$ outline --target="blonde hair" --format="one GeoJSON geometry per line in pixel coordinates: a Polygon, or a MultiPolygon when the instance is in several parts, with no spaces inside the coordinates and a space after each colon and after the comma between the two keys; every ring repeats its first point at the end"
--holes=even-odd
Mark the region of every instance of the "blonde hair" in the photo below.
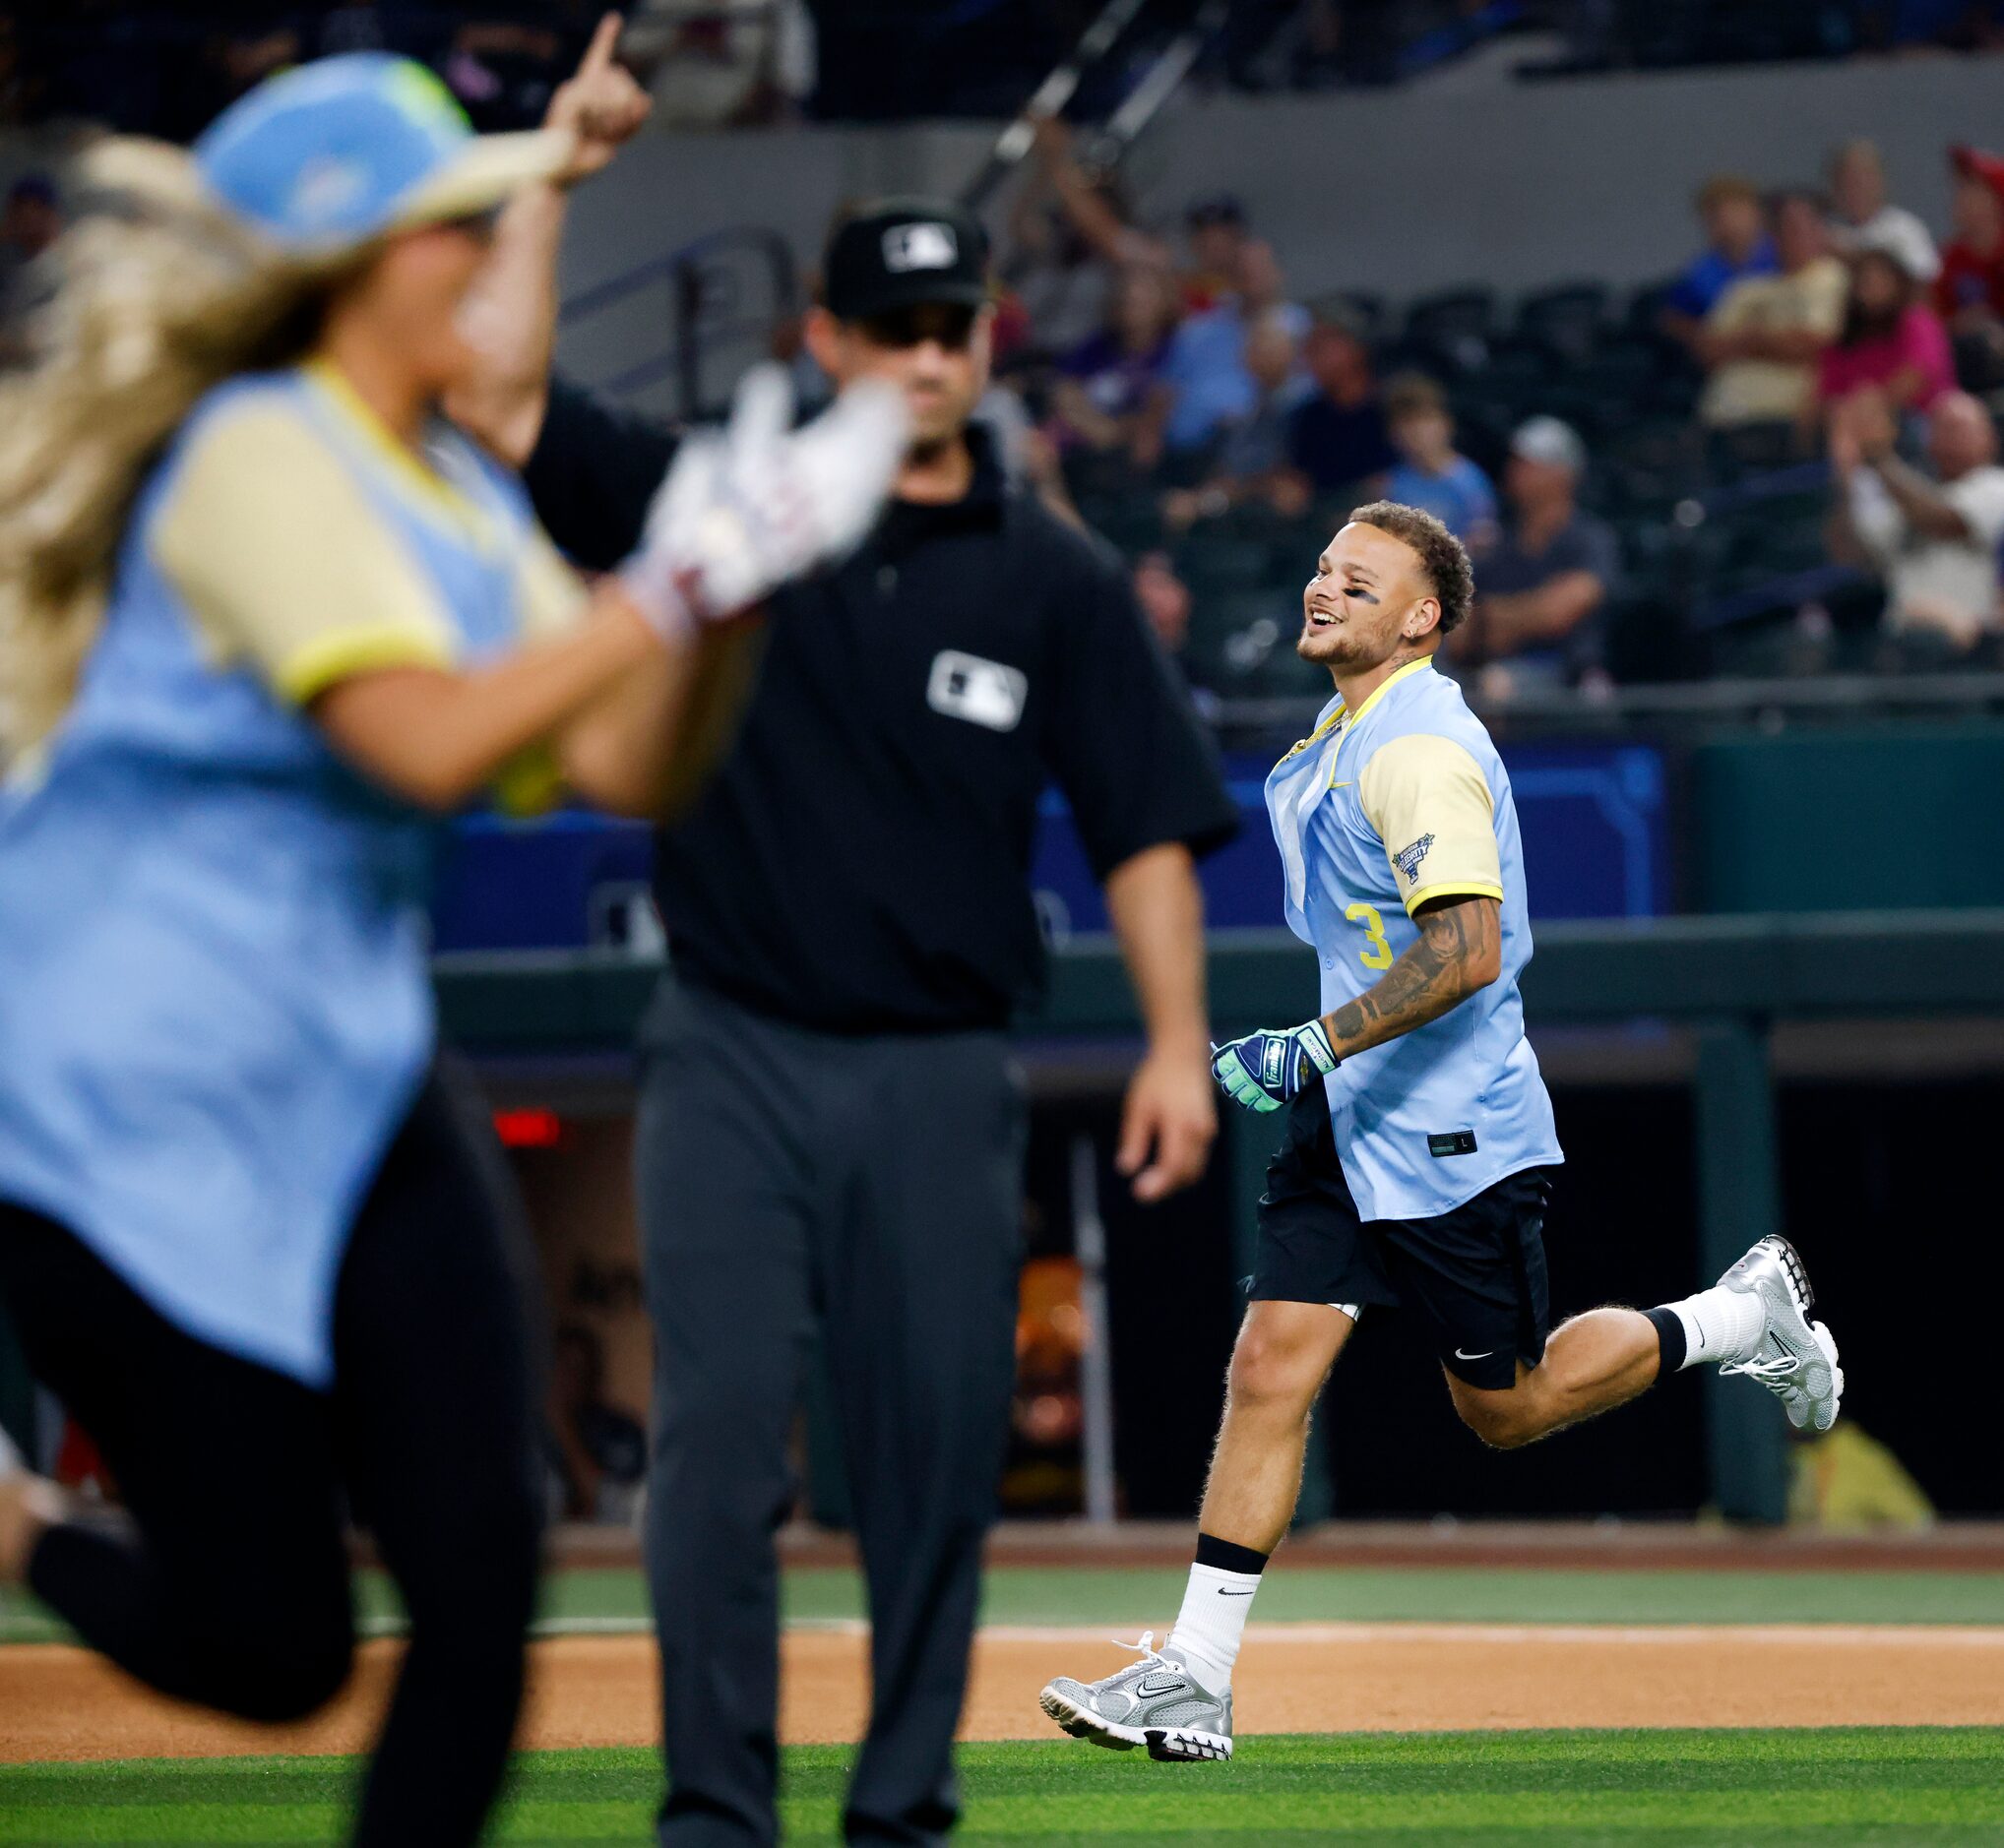
{"type": "Polygon", "coordinates": [[[34,324],[35,358],[28,370],[0,384],[0,761],[46,738],[72,700],[81,667],[98,632],[118,546],[147,469],[203,394],[236,373],[292,362],[311,347],[333,283],[358,266],[357,255],[306,264],[286,257],[208,201],[188,154],[165,144],[116,137],[99,143],[81,162],[84,187],[110,195],[113,209],[88,216],[57,242],[58,288],[34,324]]]}

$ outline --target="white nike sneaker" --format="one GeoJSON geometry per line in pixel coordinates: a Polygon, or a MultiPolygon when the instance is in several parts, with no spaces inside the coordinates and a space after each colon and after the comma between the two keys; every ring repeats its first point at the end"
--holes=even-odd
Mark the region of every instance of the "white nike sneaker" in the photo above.
{"type": "Polygon", "coordinates": [[[1788,1240],[1774,1235],[1758,1242],[1720,1278],[1721,1287],[1757,1295],[1766,1313],[1766,1325],[1758,1347],[1749,1359],[1722,1364],[1721,1374],[1742,1374],[1765,1386],[1781,1399],[1794,1428],[1827,1432],[1837,1420],[1845,1382],[1836,1342],[1825,1324],[1808,1319],[1815,1298],[1799,1256],[1788,1240]]]}
{"type": "Polygon", "coordinates": [[[1069,1735],[1120,1752],[1146,1745],[1152,1758],[1166,1761],[1228,1760],[1232,1755],[1230,1692],[1216,1695],[1201,1686],[1183,1662],[1155,1650],[1153,1632],[1144,1633],[1138,1644],[1120,1646],[1139,1650],[1143,1659],[1100,1681],[1089,1685],[1064,1676],[1051,1681],[1038,1695],[1041,1709],[1069,1735]]]}

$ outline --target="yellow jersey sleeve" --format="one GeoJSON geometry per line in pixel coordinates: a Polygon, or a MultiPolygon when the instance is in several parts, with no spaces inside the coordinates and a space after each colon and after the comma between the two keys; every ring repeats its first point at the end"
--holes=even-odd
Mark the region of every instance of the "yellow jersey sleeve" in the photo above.
{"type": "Polygon", "coordinates": [[[288,404],[267,401],[227,412],[196,436],[150,538],[155,561],[186,604],[218,663],[250,662],[280,696],[299,706],[354,673],[396,665],[450,666],[456,657],[455,631],[433,585],[370,506],[360,486],[304,418],[288,404]]]}
{"type": "Polygon", "coordinates": [[[1372,755],[1361,770],[1357,784],[1364,814],[1385,844],[1387,859],[1409,914],[1428,900],[1447,896],[1483,895],[1501,900],[1504,896],[1490,793],[1480,768],[1466,748],[1443,736],[1414,733],[1392,740],[1372,755]]]}
{"type": "Polygon", "coordinates": [[[564,559],[539,525],[533,527],[526,542],[518,574],[518,589],[522,640],[529,641],[544,640],[568,634],[580,624],[592,594],[581,577],[564,559]]]}
{"type": "MultiPolygon", "coordinates": [[[[577,572],[565,561],[539,525],[533,527],[526,540],[517,572],[517,608],[520,640],[528,644],[567,635],[579,625],[590,599],[590,591],[577,572]]],[[[521,754],[497,777],[492,793],[495,806],[505,814],[521,820],[548,813],[563,801],[565,784],[556,748],[546,741],[521,754]]]]}

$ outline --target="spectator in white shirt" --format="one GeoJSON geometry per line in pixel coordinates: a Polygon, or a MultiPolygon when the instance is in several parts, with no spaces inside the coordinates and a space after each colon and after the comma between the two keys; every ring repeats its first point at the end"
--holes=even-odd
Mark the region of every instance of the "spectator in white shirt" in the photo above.
{"type": "Polygon", "coordinates": [[[1830,220],[1831,241],[1840,254],[1850,257],[1864,250],[1882,250],[1892,256],[1917,284],[1931,284],[1941,268],[1940,258],[1932,235],[1917,215],[1889,201],[1882,160],[1875,143],[1860,138],[1844,144],[1832,156],[1829,167],[1832,213],[1830,220]]]}
{"type": "Polygon", "coordinates": [[[1838,489],[1833,544],[1838,557],[1869,565],[1886,585],[1886,629],[1902,639],[1929,638],[1955,654],[1966,654],[2000,624],[1999,543],[2004,540],[2004,467],[1997,466],[1998,435],[1981,401],[1963,392],[1943,393],[1930,407],[1926,422],[1927,472],[1907,463],[1896,452],[1897,422],[1884,394],[1868,388],[1840,402],[1830,421],[1829,455],[1838,489]]]}

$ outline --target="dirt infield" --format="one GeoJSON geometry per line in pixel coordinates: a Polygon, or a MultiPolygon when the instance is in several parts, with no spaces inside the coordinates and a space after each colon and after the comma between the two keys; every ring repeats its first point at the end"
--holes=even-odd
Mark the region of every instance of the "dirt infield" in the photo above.
{"type": "MultiPolygon", "coordinates": [[[[1794,1726],[1853,1724],[2004,1724],[2004,1628],[1782,1626],[1639,1628],[1309,1624],[1253,1626],[1235,1689],[1240,1733],[1583,1726],[1794,1726]]],[[[365,1643],[350,1688],[329,1711],[305,1725],[261,1730],[161,1701],[80,1648],[25,1644],[0,1650],[0,1761],[359,1751],[371,1736],[401,1644],[365,1643]]],[[[650,1744],[658,1737],[652,1640],[626,1634],[549,1638],[533,1645],[533,1685],[521,1742],[527,1748],[650,1744]]],[[[962,1733],[971,1740],[1048,1736],[1034,1694],[1053,1673],[1103,1675],[1125,1659],[1098,1631],[1000,1629],[983,1632],[962,1733]]],[[[790,1744],[856,1739],[866,1714],[863,1636],[858,1626],[787,1633],[782,1734],[790,1744]]]]}

